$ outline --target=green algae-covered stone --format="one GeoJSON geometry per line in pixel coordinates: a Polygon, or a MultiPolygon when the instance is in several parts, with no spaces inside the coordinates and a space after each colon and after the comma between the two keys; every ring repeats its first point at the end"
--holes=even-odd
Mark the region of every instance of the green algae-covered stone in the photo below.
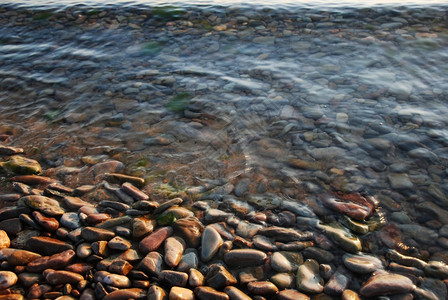
{"type": "Polygon", "coordinates": [[[42,171],[40,164],[35,160],[23,157],[18,155],[15,155],[10,157],[7,161],[2,163],[1,166],[6,172],[16,175],[27,175],[40,174],[42,171]]]}

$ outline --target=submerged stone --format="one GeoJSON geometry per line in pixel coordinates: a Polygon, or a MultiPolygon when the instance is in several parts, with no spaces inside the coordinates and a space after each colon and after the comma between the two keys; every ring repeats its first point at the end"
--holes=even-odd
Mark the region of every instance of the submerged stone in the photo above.
{"type": "Polygon", "coordinates": [[[404,293],[411,292],[415,289],[415,286],[411,280],[407,277],[402,275],[383,272],[385,273],[373,274],[367,281],[360,290],[360,294],[365,297],[371,297],[385,295],[391,295],[404,293]]]}
{"type": "Polygon", "coordinates": [[[323,292],[324,286],[324,281],[319,273],[319,265],[316,261],[312,259],[308,259],[300,266],[299,266],[296,277],[296,281],[298,290],[306,293],[310,293],[314,294],[323,292]]]}

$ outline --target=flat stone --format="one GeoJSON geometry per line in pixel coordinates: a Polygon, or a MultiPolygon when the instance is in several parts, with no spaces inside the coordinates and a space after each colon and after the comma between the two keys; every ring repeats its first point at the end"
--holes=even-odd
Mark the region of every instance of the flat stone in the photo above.
{"type": "Polygon", "coordinates": [[[86,227],[82,229],[81,236],[84,239],[88,242],[104,241],[108,241],[112,239],[115,235],[116,234],[112,231],[105,229],[94,227],[86,227]]]}
{"type": "Polygon", "coordinates": [[[139,250],[144,254],[157,250],[162,243],[170,236],[173,234],[173,228],[168,226],[169,227],[163,227],[158,229],[152,233],[141,240],[139,244],[139,250]]]}
{"type": "Polygon", "coordinates": [[[51,255],[62,252],[68,250],[74,250],[74,248],[71,244],[59,240],[54,238],[42,236],[36,236],[29,239],[26,244],[26,249],[32,250],[37,252],[43,255],[51,255]]]}
{"type": "Polygon", "coordinates": [[[25,266],[34,260],[40,258],[41,256],[40,254],[33,252],[25,250],[17,249],[13,249],[6,258],[7,261],[10,266],[25,266]]]}
{"type": "Polygon", "coordinates": [[[218,251],[219,249],[223,243],[223,241],[220,235],[213,227],[209,226],[207,226],[204,231],[202,235],[202,239],[201,258],[202,261],[207,262],[211,260],[218,251]]]}
{"type": "Polygon", "coordinates": [[[52,285],[67,284],[67,283],[75,285],[79,282],[85,279],[82,275],[73,272],[62,270],[57,270],[47,269],[44,273],[47,282],[52,285]]]}
{"type": "Polygon", "coordinates": [[[392,188],[398,190],[411,189],[415,186],[414,185],[406,174],[394,173],[388,174],[388,178],[392,188]]]}
{"type": "Polygon", "coordinates": [[[299,241],[312,238],[307,234],[301,233],[300,231],[290,228],[279,227],[275,226],[270,226],[272,227],[263,228],[258,231],[258,234],[273,238],[276,241],[284,242],[299,241]]]}
{"type": "Polygon", "coordinates": [[[7,234],[4,230],[0,230],[0,249],[9,248],[10,244],[10,240],[8,235],[7,234]]]}
{"type": "Polygon", "coordinates": [[[36,195],[28,195],[30,196],[25,196],[19,199],[18,205],[26,206],[34,210],[41,212],[46,215],[51,216],[60,216],[65,213],[64,209],[60,207],[59,201],[44,196],[36,195]]]}
{"type": "Polygon", "coordinates": [[[223,289],[223,290],[229,297],[230,299],[235,300],[249,300],[253,299],[237,288],[233,286],[228,286],[223,289]]]}
{"type": "Polygon", "coordinates": [[[193,216],[188,217],[176,220],[176,221],[173,225],[174,230],[178,233],[184,238],[188,245],[195,248],[201,244],[201,237],[204,230],[204,226],[199,219],[193,216]]]}
{"type": "Polygon", "coordinates": [[[17,283],[18,279],[17,275],[15,273],[8,271],[0,271],[0,290],[8,289],[17,283]]]}
{"type": "Polygon", "coordinates": [[[207,285],[217,290],[220,290],[227,286],[234,285],[236,285],[237,281],[236,279],[224,266],[216,264],[212,264],[210,268],[205,277],[206,286],[207,285]]]}
{"type": "Polygon", "coordinates": [[[32,214],[37,223],[38,224],[43,227],[46,231],[51,232],[52,232],[56,231],[59,227],[59,223],[57,219],[52,217],[47,217],[38,211],[33,211],[33,213],[32,214]]]}
{"type": "Polygon", "coordinates": [[[39,273],[47,269],[62,269],[69,265],[75,258],[75,251],[71,250],[67,250],[62,252],[55,254],[51,256],[44,256],[36,259],[27,264],[26,270],[29,272],[39,273]]]}
{"type": "Polygon", "coordinates": [[[411,280],[407,277],[402,275],[383,272],[385,273],[374,274],[370,277],[360,290],[360,294],[365,297],[371,297],[383,295],[390,295],[411,292],[415,289],[415,286],[411,280]]]}
{"type": "Polygon", "coordinates": [[[257,295],[268,296],[275,295],[279,291],[277,287],[271,282],[267,281],[256,281],[252,282],[249,282],[247,286],[248,290],[253,294],[257,295]]]}
{"type": "Polygon", "coordinates": [[[319,273],[319,265],[317,261],[311,259],[307,259],[298,269],[296,277],[297,287],[299,291],[306,293],[316,294],[322,292],[324,288],[323,283],[324,285],[324,281],[319,273]]]}
{"type": "Polygon", "coordinates": [[[160,282],[162,282],[168,285],[173,286],[185,287],[187,285],[188,279],[188,274],[184,272],[173,271],[169,270],[164,270],[159,273],[159,278],[160,282]]]}
{"type": "Polygon", "coordinates": [[[224,255],[224,261],[230,266],[238,266],[242,267],[247,266],[254,266],[261,265],[267,257],[266,253],[259,250],[251,249],[236,249],[230,251],[224,255]]]}
{"type": "Polygon", "coordinates": [[[16,175],[25,175],[40,174],[42,171],[40,164],[35,160],[18,155],[10,156],[8,160],[0,165],[6,171],[11,174],[16,175]]]}
{"type": "Polygon", "coordinates": [[[194,294],[196,295],[198,299],[204,299],[202,300],[210,299],[225,300],[229,300],[229,296],[225,293],[224,292],[220,292],[210,287],[204,286],[199,286],[194,289],[194,294]]]}
{"type": "Polygon", "coordinates": [[[185,242],[181,237],[173,236],[172,237],[168,237],[165,241],[164,248],[164,260],[167,266],[171,268],[175,267],[178,265],[182,258],[183,253],[186,247],[186,243],[185,242]]]}
{"type": "Polygon", "coordinates": [[[263,251],[275,251],[277,250],[277,246],[271,241],[271,239],[265,236],[261,235],[255,235],[252,240],[256,248],[263,251]]]}
{"type": "Polygon", "coordinates": [[[193,291],[189,289],[181,287],[175,286],[173,286],[170,291],[169,296],[169,300],[193,300],[195,299],[193,291]]]}
{"type": "Polygon", "coordinates": [[[132,299],[147,299],[147,295],[145,290],[140,288],[129,288],[127,289],[122,289],[113,291],[104,297],[103,300],[113,300],[132,299]]]}
{"type": "Polygon", "coordinates": [[[131,183],[130,182],[126,182],[122,184],[121,189],[126,193],[137,201],[146,200],[150,199],[148,198],[150,197],[136,187],[131,183]]]}
{"type": "Polygon", "coordinates": [[[115,236],[110,240],[108,242],[108,247],[111,249],[116,250],[123,251],[127,250],[131,248],[131,242],[119,236],[115,236]]]}
{"type": "Polygon", "coordinates": [[[88,206],[93,207],[93,204],[87,202],[77,197],[67,196],[63,198],[64,205],[70,209],[71,210],[76,211],[80,209],[80,208],[84,206],[88,206]]]}
{"type": "Polygon", "coordinates": [[[353,272],[361,274],[368,274],[380,269],[384,269],[382,261],[376,257],[371,255],[365,254],[351,254],[347,253],[343,255],[343,262],[346,267],[353,272]]]}
{"type": "Polygon", "coordinates": [[[310,298],[310,297],[296,290],[290,289],[287,289],[280,291],[277,296],[278,299],[281,300],[309,300],[310,298]]]}

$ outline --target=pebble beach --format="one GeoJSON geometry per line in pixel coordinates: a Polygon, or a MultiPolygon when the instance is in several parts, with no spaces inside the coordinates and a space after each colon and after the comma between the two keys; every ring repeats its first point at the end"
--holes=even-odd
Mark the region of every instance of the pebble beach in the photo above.
{"type": "Polygon", "coordinates": [[[141,4],[32,6],[0,1],[0,299],[403,299],[448,299],[448,193],[447,70],[448,22],[447,6],[440,5],[346,7],[247,5],[145,5],[141,4]]]}

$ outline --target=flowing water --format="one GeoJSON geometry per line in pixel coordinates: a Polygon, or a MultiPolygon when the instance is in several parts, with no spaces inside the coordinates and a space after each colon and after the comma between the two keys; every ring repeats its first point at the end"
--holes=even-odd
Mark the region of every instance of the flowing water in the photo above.
{"type": "MultiPolygon", "coordinates": [[[[220,5],[203,2],[192,3],[124,2],[112,4],[104,2],[23,2],[0,1],[0,133],[5,144],[24,148],[28,157],[36,159],[48,170],[82,166],[108,159],[116,159],[125,163],[128,174],[145,178],[147,192],[156,191],[162,183],[173,192],[214,190],[197,198],[220,200],[226,193],[238,196],[275,194],[314,207],[317,194],[330,191],[349,193],[357,192],[378,197],[387,222],[398,224],[405,233],[407,245],[426,250],[428,256],[447,258],[445,239],[437,243],[439,230],[448,224],[448,181],[446,168],[448,160],[448,21],[447,6],[440,2],[388,4],[383,2],[330,4],[323,2],[286,3],[282,5],[224,2],[220,5]]],[[[64,182],[74,186],[78,182],[64,182]]]]}

